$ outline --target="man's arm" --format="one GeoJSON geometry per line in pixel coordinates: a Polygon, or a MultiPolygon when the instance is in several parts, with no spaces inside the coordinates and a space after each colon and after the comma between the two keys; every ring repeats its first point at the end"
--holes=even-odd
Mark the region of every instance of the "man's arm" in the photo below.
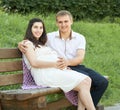
{"type": "Polygon", "coordinates": [[[85,54],[85,50],[81,49],[79,49],[78,51],[77,49],[76,57],[75,57],[71,59],[66,60],[66,65],[69,66],[75,66],[81,64],[83,62],[85,54]]]}
{"type": "Polygon", "coordinates": [[[27,45],[24,43],[28,40],[24,40],[18,43],[18,49],[23,53],[25,53],[27,50],[27,45]]]}
{"type": "Polygon", "coordinates": [[[65,68],[69,66],[75,66],[81,64],[83,62],[85,54],[85,50],[81,49],[79,49],[79,51],[78,49],[75,57],[71,59],[67,59],[67,60],[63,58],[61,58],[57,61],[59,62],[58,65],[59,63],[58,67],[61,68],[65,68]]]}

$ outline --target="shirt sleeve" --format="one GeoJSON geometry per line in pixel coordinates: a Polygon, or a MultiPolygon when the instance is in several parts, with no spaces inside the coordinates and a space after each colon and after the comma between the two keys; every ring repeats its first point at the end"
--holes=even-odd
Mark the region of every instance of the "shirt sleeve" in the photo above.
{"type": "Polygon", "coordinates": [[[81,36],[79,40],[79,44],[78,49],[84,49],[85,51],[86,45],[86,40],[84,36],[81,36]]]}

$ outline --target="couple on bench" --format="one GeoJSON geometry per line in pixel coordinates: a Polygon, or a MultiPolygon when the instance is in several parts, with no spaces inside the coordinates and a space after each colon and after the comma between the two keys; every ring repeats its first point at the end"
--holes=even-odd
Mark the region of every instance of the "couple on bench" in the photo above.
{"type": "Polygon", "coordinates": [[[102,76],[96,72],[91,69],[87,68],[83,65],[78,65],[81,64],[84,58],[85,52],[85,39],[82,35],[75,32],[71,30],[71,26],[73,22],[73,19],[71,13],[67,11],[63,10],[59,11],[56,15],[56,23],[59,29],[59,31],[54,32],[46,34],[46,32],[44,24],[42,20],[38,18],[34,18],[30,20],[27,28],[25,36],[23,41],[19,43],[18,47],[22,51],[23,55],[23,64],[24,76],[23,89],[26,89],[40,87],[57,87],[61,88],[64,92],[66,96],[71,103],[78,106],[78,110],[95,110],[95,108],[106,89],[108,85],[108,81],[102,76]],[[93,89],[90,88],[92,87],[93,89]]]}

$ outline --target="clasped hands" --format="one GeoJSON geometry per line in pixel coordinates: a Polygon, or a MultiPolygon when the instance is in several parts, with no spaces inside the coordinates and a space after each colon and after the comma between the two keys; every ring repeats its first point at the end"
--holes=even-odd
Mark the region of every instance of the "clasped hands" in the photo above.
{"type": "Polygon", "coordinates": [[[68,69],[67,65],[68,67],[68,61],[61,57],[58,57],[57,64],[58,65],[56,65],[58,69],[65,70],[63,69],[68,69]]]}

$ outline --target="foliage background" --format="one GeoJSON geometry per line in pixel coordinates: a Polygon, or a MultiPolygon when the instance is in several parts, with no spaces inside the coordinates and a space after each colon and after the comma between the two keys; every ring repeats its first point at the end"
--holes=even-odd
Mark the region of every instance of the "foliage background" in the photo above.
{"type": "Polygon", "coordinates": [[[71,12],[74,17],[75,20],[79,20],[88,18],[91,19],[96,20],[100,20],[107,16],[110,16],[111,23],[112,22],[114,21],[114,17],[120,17],[120,0],[86,0],[1,0],[1,5],[5,11],[10,12],[18,12],[24,14],[30,13],[30,12],[34,11],[43,15],[49,15],[49,13],[55,13],[60,10],[67,10],[71,12]]]}

